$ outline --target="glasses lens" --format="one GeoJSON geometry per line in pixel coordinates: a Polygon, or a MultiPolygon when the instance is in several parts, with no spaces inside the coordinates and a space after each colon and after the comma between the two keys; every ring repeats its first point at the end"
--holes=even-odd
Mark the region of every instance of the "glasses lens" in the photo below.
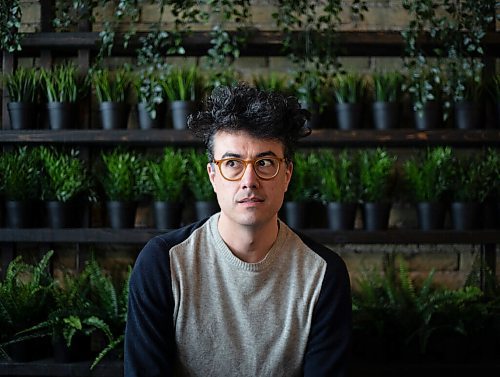
{"type": "Polygon", "coordinates": [[[245,163],[243,161],[236,159],[226,159],[228,160],[223,160],[219,166],[222,174],[225,178],[230,179],[237,179],[243,172],[245,167],[245,163]]]}
{"type": "Polygon", "coordinates": [[[258,176],[264,179],[272,178],[278,173],[279,165],[279,160],[272,158],[260,158],[262,159],[257,159],[254,163],[255,170],[258,176]]]}

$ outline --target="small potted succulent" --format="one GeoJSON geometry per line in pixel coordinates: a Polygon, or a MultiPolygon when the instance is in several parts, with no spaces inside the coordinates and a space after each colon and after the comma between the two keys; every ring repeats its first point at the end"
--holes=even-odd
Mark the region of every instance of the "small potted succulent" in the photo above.
{"type": "Polygon", "coordinates": [[[395,164],[397,157],[382,148],[378,148],[375,150],[362,150],[359,154],[359,173],[360,195],[362,202],[362,209],[364,229],[369,231],[376,230],[385,230],[388,226],[390,211],[392,205],[391,196],[394,188],[395,178],[395,164]]]}
{"type": "Polygon", "coordinates": [[[40,216],[39,210],[40,186],[40,161],[37,149],[29,149],[25,146],[11,151],[5,152],[0,155],[0,189],[5,201],[5,225],[10,228],[27,228],[39,225],[38,220],[40,216]]]}
{"type": "Polygon", "coordinates": [[[399,121],[399,102],[401,97],[401,93],[403,80],[403,75],[398,72],[386,72],[384,73],[375,73],[371,76],[370,85],[371,83],[373,125],[375,129],[380,130],[393,129],[398,127],[399,121]]]}
{"type": "Polygon", "coordinates": [[[101,123],[103,130],[123,129],[127,128],[130,106],[127,102],[131,83],[131,77],[129,71],[125,68],[121,68],[114,71],[107,69],[99,69],[90,73],[90,79],[94,88],[99,105],[101,123]]]}
{"type": "Polygon", "coordinates": [[[332,93],[335,100],[334,108],[337,125],[340,130],[349,130],[358,129],[362,127],[363,102],[366,96],[367,87],[365,78],[358,73],[350,72],[351,73],[339,74],[332,78],[332,93]]]}
{"type": "Polygon", "coordinates": [[[42,164],[41,185],[42,199],[45,200],[49,227],[53,228],[76,227],[82,226],[84,214],[83,201],[87,195],[89,201],[94,201],[95,199],[92,193],[92,179],[86,167],[81,159],[79,159],[77,150],[72,149],[68,154],[49,147],[41,147],[39,151],[42,164]]]}
{"type": "Polygon", "coordinates": [[[451,180],[451,167],[453,159],[451,147],[437,147],[432,149],[428,149],[418,157],[414,157],[406,161],[403,166],[404,178],[407,185],[407,191],[411,193],[411,197],[417,207],[417,215],[419,228],[423,230],[442,229],[444,225],[446,211],[445,200],[444,196],[450,188],[451,180]]]}
{"type": "Polygon", "coordinates": [[[101,153],[102,170],[96,174],[103,188],[106,199],[106,205],[108,212],[108,220],[111,227],[115,229],[124,228],[133,228],[135,225],[135,217],[138,202],[147,191],[148,187],[145,165],[141,156],[138,153],[117,148],[110,152],[105,152],[101,153]]]}
{"type": "Polygon", "coordinates": [[[353,229],[357,210],[359,195],[358,190],[359,184],[357,183],[358,175],[356,174],[357,164],[355,157],[351,155],[345,150],[336,156],[333,151],[324,150],[319,154],[320,166],[318,171],[321,178],[321,185],[319,189],[323,200],[327,203],[329,228],[335,231],[353,229]]]}
{"type": "Polygon", "coordinates": [[[196,111],[203,96],[204,80],[195,65],[187,68],[172,68],[166,75],[165,79],[162,83],[164,91],[169,101],[168,105],[171,113],[173,128],[177,130],[186,129],[187,119],[189,115],[196,111]]]}
{"type": "Polygon", "coordinates": [[[83,81],[79,79],[77,68],[71,62],[66,64],[58,65],[51,70],[41,70],[41,78],[45,92],[46,97],[48,102],[47,107],[49,119],[49,125],[51,129],[56,130],[74,128],[75,123],[78,112],[77,102],[80,94],[84,90],[83,81]]]}
{"type": "Polygon", "coordinates": [[[7,105],[10,119],[11,128],[15,130],[26,129],[32,129],[37,128],[37,117],[38,103],[40,88],[40,78],[39,71],[34,68],[29,68],[19,67],[11,74],[4,74],[3,80],[9,96],[9,101],[7,105]]]}
{"type": "Polygon", "coordinates": [[[180,227],[183,203],[182,201],[187,173],[187,162],[185,156],[181,151],[170,148],[165,148],[162,157],[158,160],[151,160],[146,162],[147,175],[151,188],[151,192],[154,202],[154,211],[156,227],[160,229],[168,229],[180,227]]]}

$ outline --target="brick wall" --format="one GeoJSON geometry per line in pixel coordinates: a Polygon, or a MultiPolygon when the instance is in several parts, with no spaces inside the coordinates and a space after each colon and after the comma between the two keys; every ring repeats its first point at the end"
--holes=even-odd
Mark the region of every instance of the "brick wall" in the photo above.
{"type": "MultiPolygon", "coordinates": [[[[479,253],[479,247],[474,245],[329,245],[341,255],[347,263],[354,286],[357,280],[366,270],[381,270],[388,257],[395,253],[399,254],[408,262],[412,275],[419,279],[424,279],[432,269],[436,269],[435,282],[452,287],[460,287],[473,269],[473,264],[479,253]]],[[[402,30],[406,25],[409,18],[400,1],[383,0],[379,1],[368,1],[369,10],[362,21],[354,19],[348,10],[342,12],[340,30],[402,30]]],[[[243,57],[236,61],[235,68],[240,71],[245,79],[250,79],[253,74],[274,71],[284,72],[292,67],[286,57],[243,57]]],[[[375,57],[344,57],[340,60],[346,69],[360,71],[370,71],[378,69],[400,69],[403,61],[399,58],[375,57]]],[[[95,249],[103,265],[111,270],[117,267],[123,268],[132,263],[139,249],[132,247],[122,247],[112,245],[104,248],[100,246],[95,249]]],[[[271,15],[275,9],[271,1],[255,0],[252,7],[252,24],[262,30],[275,30],[276,26],[271,15]]],[[[21,0],[22,8],[22,32],[34,32],[40,29],[40,1],[30,0],[21,0]]],[[[391,215],[391,225],[396,226],[404,225],[411,226],[415,224],[414,211],[408,206],[396,206],[391,215]]],[[[61,267],[78,268],[79,261],[71,247],[58,245],[63,248],[56,256],[56,270],[61,267]]],[[[147,31],[152,23],[158,21],[158,11],[155,6],[145,5],[142,9],[140,20],[136,26],[138,31],[147,31]]],[[[101,31],[103,18],[110,16],[110,8],[99,8],[94,11],[95,20],[94,31],[101,31]]],[[[167,27],[172,24],[172,17],[167,11],[162,20],[167,27]]],[[[210,30],[210,24],[193,26],[193,30],[210,30]]],[[[500,276],[500,253],[497,254],[497,275],[500,276]]],[[[185,58],[172,58],[174,62],[185,62],[185,58]]],[[[124,22],[121,27],[125,30],[130,26],[124,22]]],[[[497,72],[500,68],[499,58],[497,59],[497,72]]],[[[191,62],[197,62],[197,58],[189,58],[191,62]]],[[[500,25],[497,20],[497,31],[500,25]]],[[[117,63],[123,60],[115,59],[117,63]]]]}

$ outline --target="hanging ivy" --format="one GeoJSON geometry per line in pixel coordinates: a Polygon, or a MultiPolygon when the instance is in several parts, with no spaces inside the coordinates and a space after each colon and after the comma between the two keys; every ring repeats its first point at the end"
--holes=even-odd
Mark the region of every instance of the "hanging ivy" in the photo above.
{"type": "Polygon", "coordinates": [[[9,52],[21,51],[21,34],[18,32],[21,25],[21,19],[22,13],[19,0],[2,0],[0,3],[0,48],[9,52]]]}

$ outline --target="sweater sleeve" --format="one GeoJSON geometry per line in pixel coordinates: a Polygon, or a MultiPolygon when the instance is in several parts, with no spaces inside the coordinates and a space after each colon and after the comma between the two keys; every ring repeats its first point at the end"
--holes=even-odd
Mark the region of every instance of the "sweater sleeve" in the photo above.
{"type": "Polygon", "coordinates": [[[327,267],[320,294],[313,313],[313,318],[304,361],[304,376],[310,377],[335,376],[333,377],[347,376],[350,357],[350,348],[352,328],[352,313],[350,286],[350,282],[346,266],[341,258],[334,252],[322,246],[318,246],[314,248],[327,262],[327,267]]]}
{"type": "Polygon", "coordinates": [[[149,241],[139,255],[136,262],[130,279],[128,309],[125,338],[124,373],[125,377],[146,376],[158,376],[167,377],[173,375],[175,355],[175,343],[173,319],[174,301],[172,296],[169,254],[164,241],[158,236],[149,241]]]}

